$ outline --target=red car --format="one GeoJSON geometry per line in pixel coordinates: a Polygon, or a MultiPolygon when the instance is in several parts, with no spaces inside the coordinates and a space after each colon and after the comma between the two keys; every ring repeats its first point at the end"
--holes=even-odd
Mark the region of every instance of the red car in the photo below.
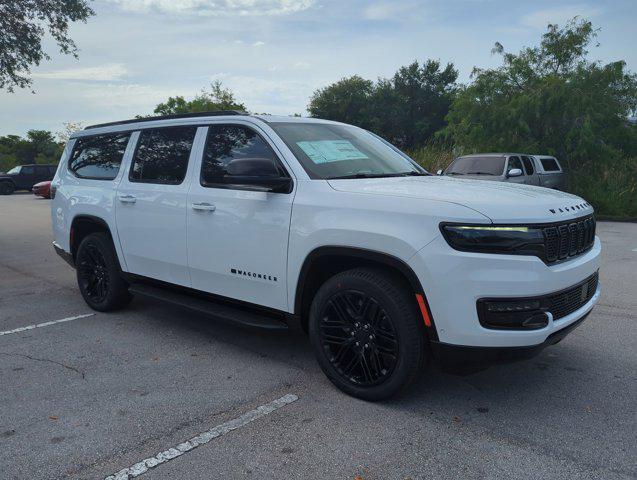
{"type": "Polygon", "coordinates": [[[46,199],[51,199],[50,192],[51,181],[45,181],[34,184],[32,188],[34,195],[42,197],[46,199]]]}

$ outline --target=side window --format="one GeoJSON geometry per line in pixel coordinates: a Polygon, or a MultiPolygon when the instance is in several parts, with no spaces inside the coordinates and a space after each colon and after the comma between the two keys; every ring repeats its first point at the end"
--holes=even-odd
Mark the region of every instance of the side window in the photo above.
{"type": "MultiPolygon", "coordinates": [[[[117,176],[128,142],[130,135],[129,131],[124,133],[102,135],[87,137],[81,137],[77,139],[70,157],[68,165],[69,170],[76,176],[80,178],[96,179],[101,180],[112,180],[117,176]]],[[[53,175],[55,172],[55,166],[52,170],[53,175]]]]}
{"type": "Polygon", "coordinates": [[[534,170],[533,163],[532,159],[527,156],[523,156],[522,159],[526,172],[527,175],[532,175],[534,174],[534,170]]]}
{"type": "Polygon", "coordinates": [[[35,172],[35,168],[32,166],[23,166],[20,172],[20,174],[25,175],[33,175],[35,172]]]}
{"type": "Polygon", "coordinates": [[[284,172],[279,168],[277,158],[270,146],[254,131],[244,126],[227,126],[211,125],[209,129],[202,165],[201,178],[201,185],[205,187],[212,187],[239,188],[246,187],[249,183],[242,183],[241,177],[262,177],[266,176],[277,177],[286,176],[284,172]]]}
{"type": "Polygon", "coordinates": [[[57,166],[49,166],[49,175],[53,177],[56,173],[57,170],[57,166]]]}
{"type": "Polygon", "coordinates": [[[518,169],[522,170],[522,163],[519,157],[515,156],[511,156],[513,157],[509,157],[507,172],[513,169],[518,169]]]}
{"type": "Polygon", "coordinates": [[[44,166],[36,166],[36,174],[39,176],[48,176],[49,174],[49,172],[48,167],[44,166]]]}
{"type": "Polygon", "coordinates": [[[545,171],[559,171],[560,169],[556,160],[552,158],[543,158],[540,160],[545,171]]]}
{"type": "Polygon", "coordinates": [[[136,152],[134,157],[129,176],[130,182],[136,182],[166,184],[181,184],[185,177],[189,158],[197,127],[182,126],[141,130],[136,152]]]}

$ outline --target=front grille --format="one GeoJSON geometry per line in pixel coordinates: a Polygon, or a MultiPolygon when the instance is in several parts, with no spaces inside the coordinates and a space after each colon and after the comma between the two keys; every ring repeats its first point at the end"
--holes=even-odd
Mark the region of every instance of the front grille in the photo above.
{"type": "Polygon", "coordinates": [[[574,221],[555,224],[544,227],[543,230],[545,241],[545,259],[547,263],[552,263],[579,255],[592,247],[594,242],[595,236],[596,223],[593,216],[589,216],[574,221]]]}
{"type": "Polygon", "coordinates": [[[566,290],[547,296],[547,305],[548,311],[552,313],[554,321],[567,316],[580,308],[590,301],[597,289],[598,283],[598,273],[596,272],[586,280],[566,290]]]}

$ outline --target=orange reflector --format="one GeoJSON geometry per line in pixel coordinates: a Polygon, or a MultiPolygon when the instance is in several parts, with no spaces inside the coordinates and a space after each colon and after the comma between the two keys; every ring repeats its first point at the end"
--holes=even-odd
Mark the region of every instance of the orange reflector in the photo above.
{"type": "Polygon", "coordinates": [[[432,326],[431,319],[426,306],[425,303],[423,296],[420,294],[415,294],[416,297],[418,302],[419,306],[424,322],[427,327],[431,327],[432,326]]]}

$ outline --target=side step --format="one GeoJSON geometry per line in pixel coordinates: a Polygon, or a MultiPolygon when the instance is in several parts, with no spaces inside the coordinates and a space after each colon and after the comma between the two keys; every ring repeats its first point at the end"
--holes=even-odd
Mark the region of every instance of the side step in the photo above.
{"type": "Polygon", "coordinates": [[[283,320],[264,315],[260,315],[240,308],[218,303],[198,297],[143,283],[134,283],[129,286],[129,291],[133,294],[142,296],[166,302],[215,317],[225,322],[271,330],[285,330],[289,328],[283,320]]]}

